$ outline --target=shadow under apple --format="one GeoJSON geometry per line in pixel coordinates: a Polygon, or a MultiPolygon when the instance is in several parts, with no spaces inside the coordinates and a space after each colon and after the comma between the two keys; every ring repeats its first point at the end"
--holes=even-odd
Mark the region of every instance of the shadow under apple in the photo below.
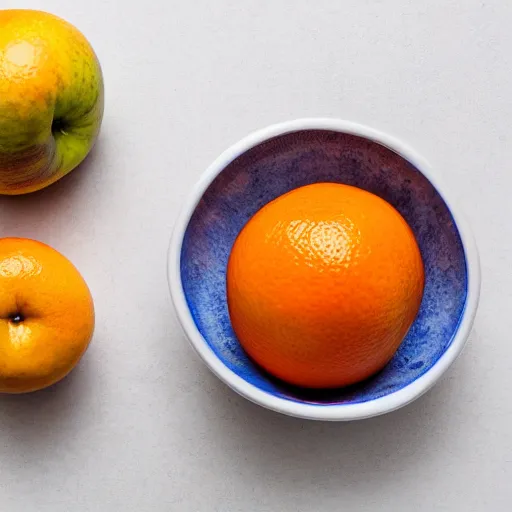
{"type": "Polygon", "coordinates": [[[82,208],[87,207],[90,202],[91,193],[99,180],[101,173],[101,165],[103,149],[106,143],[101,137],[84,161],[75,169],[55,183],[46,188],[29,194],[14,196],[0,195],[0,237],[25,237],[39,240],[38,232],[44,232],[49,225],[54,224],[60,217],[69,218],[82,208]]]}

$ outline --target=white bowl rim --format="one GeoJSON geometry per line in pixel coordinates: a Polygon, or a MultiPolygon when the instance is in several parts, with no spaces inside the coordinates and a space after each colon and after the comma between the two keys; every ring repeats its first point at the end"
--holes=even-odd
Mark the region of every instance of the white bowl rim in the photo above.
{"type": "Polygon", "coordinates": [[[187,198],[177,218],[169,249],[168,260],[168,278],[171,295],[179,320],[192,346],[204,362],[217,377],[235,391],[247,399],[268,409],[291,416],[307,419],[334,421],[344,421],[368,418],[390,412],[406,405],[417,399],[432,387],[456,359],[463,349],[472,327],[479,301],[481,276],[478,250],[471,230],[445,187],[434,173],[429,163],[414,150],[399,140],[387,134],[364,125],[344,120],[329,118],[306,118],[275,124],[250,134],[223,152],[205,171],[187,198]],[[466,258],[467,276],[467,295],[464,310],[452,343],[449,347],[426,373],[396,392],[369,401],[351,404],[313,404],[297,402],[270,394],[249,383],[225,366],[210,347],[199,331],[192,317],[185,297],[180,274],[180,262],[183,239],[191,217],[204,193],[216,177],[233,161],[248,150],[274,137],[303,130],[322,130],[339,132],[354,135],[374,141],[399,154],[418,169],[430,182],[443,199],[451,213],[459,232],[466,258]]]}

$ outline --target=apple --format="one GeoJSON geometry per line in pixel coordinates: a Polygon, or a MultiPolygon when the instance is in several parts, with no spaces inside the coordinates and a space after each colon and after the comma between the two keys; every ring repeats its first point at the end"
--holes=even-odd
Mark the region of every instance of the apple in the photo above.
{"type": "Polygon", "coordinates": [[[14,195],[32,192],[43,188],[55,182],[78,166],[91,150],[99,133],[104,107],[104,88],[101,67],[92,47],[84,36],[72,25],[58,17],[41,11],[17,10],[0,10],[0,194],[14,195]]]}

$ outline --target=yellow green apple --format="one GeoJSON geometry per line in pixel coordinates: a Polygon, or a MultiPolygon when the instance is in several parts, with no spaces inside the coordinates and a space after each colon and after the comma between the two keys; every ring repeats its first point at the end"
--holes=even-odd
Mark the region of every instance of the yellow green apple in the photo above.
{"type": "Polygon", "coordinates": [[[103,115],[104,97],[103,78],[99,62],[89,42],[74,26],[52,14],[31,10],[0,10],[0,194],[23,194],[41,189],[55,182],[79,165],[91,150],[98,135],[103,115]]]}

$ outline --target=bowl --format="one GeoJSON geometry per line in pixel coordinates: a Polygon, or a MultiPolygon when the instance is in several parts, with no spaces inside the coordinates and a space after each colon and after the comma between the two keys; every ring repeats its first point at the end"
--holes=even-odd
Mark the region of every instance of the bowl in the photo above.
{"type": "Polygon", "coordinates": [[[321,420],[350,420],[366,418],[392,411],[413,401],[429,389],[450,366],[463,349],[473,322],[479,300],[480,274],[478,252],[469,228],[446,188],[425,160],[401,142],[376,130],[346,121],[326,119],[304,119],[271,126],[246,137],[223,153],[204,173],[185,203],[177,221],[169,250],[168,271],[170,290],[179,320],[192,346],[213,373],[235,391],[255,403],[278,412],[297,417],[321,420]],[[271,200],[295,188],[317,182],[334,182],[354,185],[376,194],[391,203],[408,222],[417,239],[425,265],[425,290],[420,310],[410,330],[393,358],[381,372],[364,382],[342,389],[318,391],[292,387],[273,378],[249,359],[234,334],[228,312],[226,294],[226,268],[229,254],[237,235],[252,215],[271,200]]]}

